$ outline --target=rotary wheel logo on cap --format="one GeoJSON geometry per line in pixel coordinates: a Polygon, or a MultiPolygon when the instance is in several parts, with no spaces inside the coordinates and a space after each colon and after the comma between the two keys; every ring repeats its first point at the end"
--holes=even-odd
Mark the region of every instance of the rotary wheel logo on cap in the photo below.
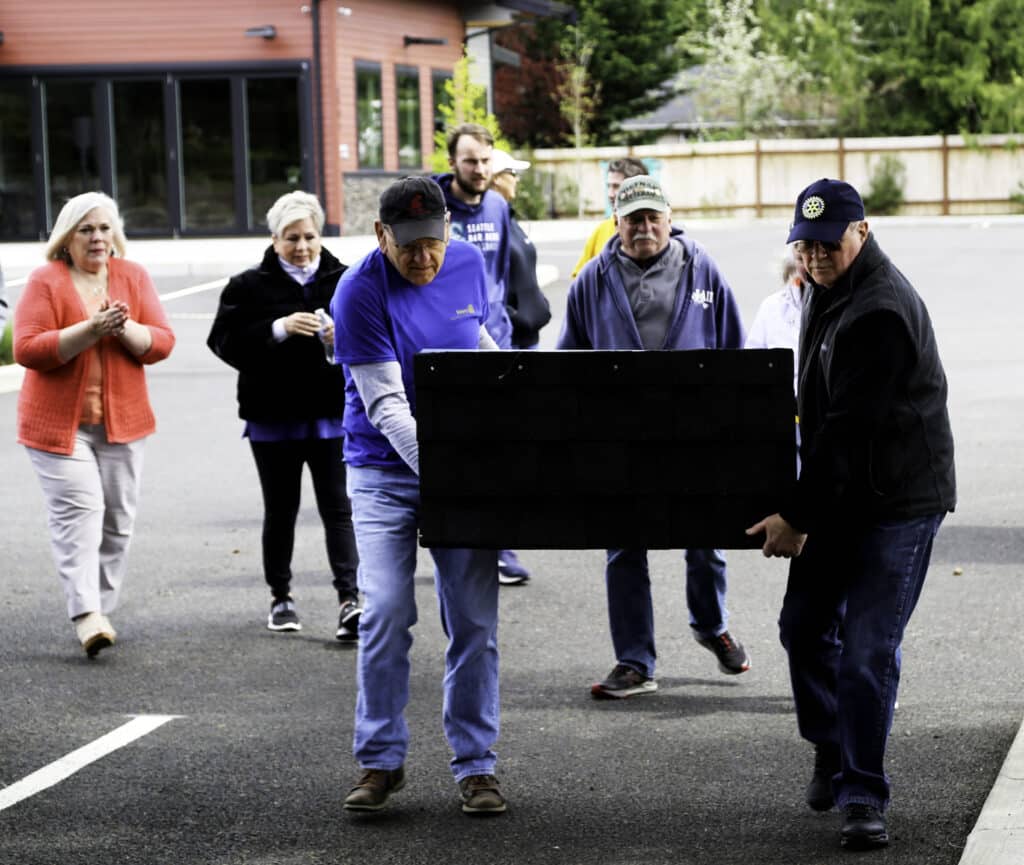
{"type": "Polygon", "coordinates": [[[807,198],[804,202],[801,209],[802,215],[807,219],[815,219],[819,217],[824,213],[825,207],[825,201],[819,196],[815,195],[807,198]]]}

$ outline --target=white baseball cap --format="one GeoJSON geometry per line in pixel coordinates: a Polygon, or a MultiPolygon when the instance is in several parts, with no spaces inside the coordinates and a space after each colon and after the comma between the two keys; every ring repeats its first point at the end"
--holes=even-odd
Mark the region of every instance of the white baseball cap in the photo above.
{"type": "Polygon", "coordinates": [[[521,160],[515,158],[506,151],[498,149],[493,149],[491,159],[491,166],[492,174],[495,175],[507,171],[517,172],[525,170],[529,168],[531,164],[529,161],[521,160]]]}

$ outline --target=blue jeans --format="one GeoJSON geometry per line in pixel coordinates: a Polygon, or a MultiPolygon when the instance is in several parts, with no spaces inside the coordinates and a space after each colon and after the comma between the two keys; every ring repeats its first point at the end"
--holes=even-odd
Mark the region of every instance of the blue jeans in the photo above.
{"type": "MultiPolygon", "coordinates": [[[[607,550],[606,583],[610,629],[616,660],[649,676],[654,677],[656,657],[653,611],[647,553],[645,549],[607,550]]],[[[726,586],[726,562],[722,551],[713,549],[694,549],[685,551],[686,565],[686,593],[691,627],[699,639],[718,636],[727,629],[728,612],[725,606],[726,586]]]]}
{"type": "Polygon", "coordinates": [[[902,636],[922,590],[934,540],[944,513],[906,520],[881,522],[864,528],[810,536],[801,555],[792,560],[780,620],[780,638],[787,651],[799,731],[804,738],[817,745],[836,745],[841,751],[841,771],[832,781],[837,805],[864,803],[884,810],[889,801],[890,787],[884,768],[884,756],[900,679],[902,636]]]}
{"type": "MultiPolygon", "coordinates": [[[[417,619],[414,579],[416,565],[419,479],[410,471],[349,466],[346,474],[359,556],[359,586],[365,599],[359,626],[358,688],[353,752],[361,767],[392,770],[404,764],[408,748],[409,731],[403,714],[409,698],[411,630],[417,619]]],[[[451,763],[455,779],[494,772],[496,755],[492,749],[499,732],[499,703],[497,635],[498,595],[497,552],[493,550],[431,549],[441,621],[449,642],[445,657],[443,727],[454,756],[451,763]]]]}

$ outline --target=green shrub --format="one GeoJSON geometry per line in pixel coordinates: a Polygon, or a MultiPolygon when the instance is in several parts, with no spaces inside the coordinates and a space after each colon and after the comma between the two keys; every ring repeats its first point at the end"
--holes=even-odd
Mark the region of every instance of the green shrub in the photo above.
{"type": "Polygon", "coordinates": [[[13,324],[13,320],[9,319],[6,323],[3,331],[0,335],[0,365],[13,363],[12,334],[13,324]]]}
{"type": "Polygon", "coordinates": [[[519,174],[514,205],[517,216],[532,220],[549,218],[550,212],[547,191],[551,181],[551,173],[544,171],[539,171],[532,168],[519,174]]]}
{"type": "Polygon", "coordinates": [[[885,155],[875,165],[871,175],[868,191],[863,197],[866,212],[868,216],[894,214],[898,211],[904,200],[904,188],[906,176],[905,166],[899,158],[891,155],[885,155]]]}
{"type": "Polygon", "coordinates": [[[1010,193],[1010,200],[1017,204],[1019,208],[1024,208],[1024,179],[1018,182],[1016,189],[1010,193]]]}

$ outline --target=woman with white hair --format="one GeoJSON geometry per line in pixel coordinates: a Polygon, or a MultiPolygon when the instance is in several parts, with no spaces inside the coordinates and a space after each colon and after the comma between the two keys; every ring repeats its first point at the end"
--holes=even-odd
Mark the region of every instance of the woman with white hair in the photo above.
{"type": "Polygon", "coordinates": [[[339,602],[337,640],[355,642],[360,614],[356,574],[358,562],[342,452],[345,383],[341,365],[334,365],[334,325],[326,311],[344,267],[321,243],[324,213],[315,196],[296,190],[279,198],[266,214],[272,241],[259,265],[232,277],[225,288],[206,344],[215,354],[238,371],[237,398],[258,473],[264,501],[262,552],[264,575],[273,597],[266,627],[274,631],[299,631],[301,625],[291,591],[291,563],[304,464],[309,466],[320,517],[324,527],[328,561],[339,602]]]}
{"type": "Polygon", "coordinates": [[[151,280],[142,266],[125,260],[125,237],[116,202],[101,192],[88,192],[70,199],[60,211],[44,251],[49,263],[31,273],[16,310],[13,346],[15,360],[27,368],[18,401],[18,441],[26,447],[41,484],[48,512],[52,551],[79,642],[89,657],[114,644],[116,632],[107,617],[118,604],[136,512],[145,438],[155,431],[155,418],[149,402],[144,367],[167,358],[176,342],[151,280]]]}

